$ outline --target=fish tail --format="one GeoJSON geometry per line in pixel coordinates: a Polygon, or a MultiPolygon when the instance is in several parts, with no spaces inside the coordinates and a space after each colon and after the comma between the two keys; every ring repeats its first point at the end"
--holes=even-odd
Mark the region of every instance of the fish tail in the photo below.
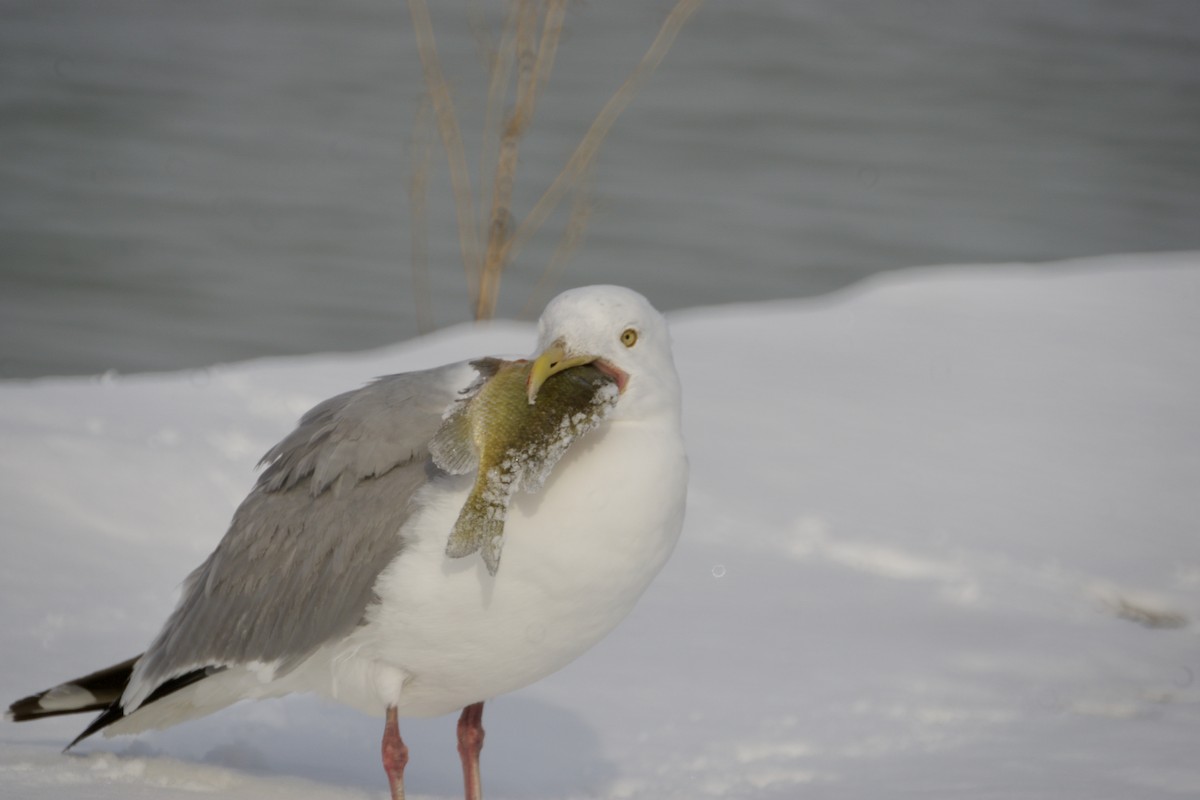
{"type": "Polygon", "coordinates": [[[503,521],[491,521],[488,526],[481,534],[482,540],[481,555],[490,575],[495,576],[498,570],[501,552],[503,545],[503,521]]]}
{"type": "Polygon", "coordinates": [[[452,558],[463,558],[480,550],[490,575],[495,575],[498,568],[503,536],[504,516],[506,509],[504,505],[488,503],[473,496],[463,507],[447,542],[446,555],[452,558]]]}
{"type": "Polygon", "coordinates": [[[454,527],[447,542],[446,555],[451,558],[462,558],[470,555],[479,550],[481,546],[481,542],[473,525],[468,521],[464,521],[466,514],[464,509],[454,527]]]}

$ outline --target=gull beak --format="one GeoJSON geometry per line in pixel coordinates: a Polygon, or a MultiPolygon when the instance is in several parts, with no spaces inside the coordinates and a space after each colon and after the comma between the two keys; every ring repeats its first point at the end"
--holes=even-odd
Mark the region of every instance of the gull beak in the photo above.
{"type": "Polygon", "coordinates": [[[534,404],[536,396],[542,385],[549,377],[568,368],[594,362],[598,357],[594,355],[569,356],[564,346],[560,343],[555,343],[540,354],[535,359],[527,381],[527,393],[529,404],[534,404]]]}

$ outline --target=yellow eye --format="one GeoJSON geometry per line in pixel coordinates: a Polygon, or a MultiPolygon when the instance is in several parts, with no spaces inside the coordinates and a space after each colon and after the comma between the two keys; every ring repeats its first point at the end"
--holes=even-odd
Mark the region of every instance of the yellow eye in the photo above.
{"type": "Polygon", "coordinates": [[[636,330],[632,328],[630,328],[623,331],[620,338],[621,342],[627,347],[633,347],[636,343],[638,339],[638,334],[636,330]]]}

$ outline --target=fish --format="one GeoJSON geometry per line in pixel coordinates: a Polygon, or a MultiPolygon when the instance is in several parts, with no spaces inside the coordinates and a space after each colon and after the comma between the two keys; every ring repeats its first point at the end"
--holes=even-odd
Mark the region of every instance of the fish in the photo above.
{"type": "Polygon", "coordinates": [[[449,536],[445,555],[460,559],[479,551],[490,575],[497,575],[509,502],[517,491],[537,492],[572,443],[601,423],[618,401],[619,387],[616,380],[590,363],[570,367],[547,377],[533,397],[526,392],[534,362],[484,358],[471,363],[481,376],[446,411],[442,424],[429,444],[434,465],[449,474],[460,475],[476,470],[476,479],[449,536]]]}

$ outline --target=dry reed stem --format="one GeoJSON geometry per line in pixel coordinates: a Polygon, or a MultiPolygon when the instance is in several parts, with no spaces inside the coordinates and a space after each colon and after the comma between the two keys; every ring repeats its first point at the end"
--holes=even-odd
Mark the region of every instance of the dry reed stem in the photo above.
{"type": "MultiPolygon", "coordinates": [[[[480,197],[490,196],[492,192],[491,180],[494,175],[501,138],[498,129],[498,123],[509,86],[511,69],[515,56],[516,28],[520,4],[512,1],[499,46],[488,66],[489,82],[485,110],[479,167],[480,197]]],[[[481,216],[478,222],[480,241],[486,241],[489,218],[481,216]]]]}
{"type": "Polygon", "coordinates": [[[504,262],[503,255],[511,232],[510,221],[512,217],[511,205],[520,139],[527,127],[532,104],[537,55],[534,45],[537,33],[538,13],[534,0],[517,0],[518,12],[516,39],[517,71],[517,91],[514,109],[506,121],[500,143],[500,149],[493,182],[487,241],[480,278],[475,315],[475,319],[487,319],[493,317],[504,262]]]}
{"type": "Polygon", "coordinates": [[[469,286],[477,286],[480,266],[479,243],[474,221],[475,213],[469,173],[460,132],[447,83],[441,69],[436,50],[431,19],[425,0],[408,0],[426,85],[432,100],[436,122],[449,165],[452,191],[454,197],[462,256],[469,286]]]}
{"type": "MultiPolygon", "coordinates": [[[[490,73],[480,165],[481,190],[494,151],[496,162],[491,189],[491,204],[484,231],[484,219],[476,220],[469,173],[449,88],[440,69],[426,0],[408,0],[425,80],[449,166],[464,265],[474,298],[476,320],[492,317],[503,269],[547,219],[567,191],[574,191],[572,208],[563,237],[539,281],[535,293],[558,273],[581,239],[590,213],[583,185],[596,159],[601,143],[644,79],[658,66],[688,18],[697,10],[702,0],[678,0],[639,64],[603,107],[566,164],[515,232],[512,228],[511,202],[520,140],[533,117],[537,99],[553,65],[565,15],[566,0],[547,0],[541,38],[535,51],[533,45],[538,19],[536,0],[514,0],[500,45],[493,56],[487,36],[474,31],[490,73]],[[518,68],[516,101],[495,149],[490,146],[495,122],[508,90],[514,50],[518,68]],[[480,253],[480,239],[486,239],[486,252],[480,253]]],[[[424,196],[427,174],[424,165],[414,175],[414,228],[425,212],[424,196]]],[[[418,256],[427,260],[427,244],[414,234],[414,284],[417,280],[418,256]]],[[[482,15],[474,16],[471,23],[475,27],[482,15]]]]}
{"type": "Polygon", "coordinates": [[[420,105],[414,130],[412,152],[414,156],[414,167],[409,188],[411,225],[410,230],[410,239],[413,294],[418,332],[424,334],[434,329],[430,299],[428,264],[428,177],[433,155],[431,138],[433,121],[428,99],[420,105]]]}
{"type": "Polygon", "coordinates": [[[523,111],[527,126],[532,120],[535,105],[552,69],[565,18],[566,4],[565,0],[548,0],[541,38],[538,48],[531,91],[527,98],[527,108],[523,111]]]}
{"type": "Polygon", "coordinates": [[[601,143],[642,82],[660,63],[681,28],[700,5],[701,0],[679,0],[665,20],[650,47],[635,69],[604,106],[564,167],[508,241],[500,260],[505,263],[510,261],[545,221],[566,192],[573,186],[590,167],[597,154],[601,143]]]}

